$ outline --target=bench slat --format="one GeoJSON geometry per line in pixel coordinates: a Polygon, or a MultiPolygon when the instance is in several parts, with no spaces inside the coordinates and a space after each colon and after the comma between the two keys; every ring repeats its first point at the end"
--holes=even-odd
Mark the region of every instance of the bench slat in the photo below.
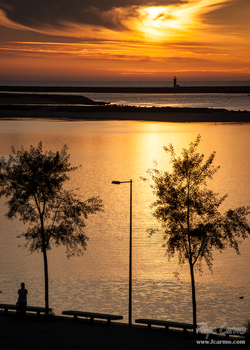
{"type": "MultiPolygon", "coordinates": [[[[46,309],[43,307],[27,306],[26,307],[26,311],[31,312],[35,312],[39,315],[41,313],[45,313],[46,309]]],[[[18,306],[15,304],[0,304],[0,309],[4,309],[7,314],[8,312],[8,310],[17,310],[18,306]]],[[[52,308],[47,309],[50,311],[52,311],[52,308]]]]}
{"type": "Polygon", "coordinates": [[[76,321],[77,317],[84,317],[91,318],[91,320],[98,319],[106,319],[110,324],[111,320],[119,320],[123,319],[123,316],[117,315],[105,314],[101,313],[89,312],[80,311],[72,310],[68,310],[66,311],[62,311],[62,314],[65,315],[74,316],[74,317],[76,321]]]}
{"type": "Polygon", "coordinates": [[[147,324],[149,329],[151,328],[151,325],[162,326],[164,326],[168,331],[169,327],[177,328],[180,328],[184,330],[185,331],[188,329],[193,329],[193,324],[183,323],[176,322],[164,320],[146,319],[136,319],[134,323],[147,324]]]}

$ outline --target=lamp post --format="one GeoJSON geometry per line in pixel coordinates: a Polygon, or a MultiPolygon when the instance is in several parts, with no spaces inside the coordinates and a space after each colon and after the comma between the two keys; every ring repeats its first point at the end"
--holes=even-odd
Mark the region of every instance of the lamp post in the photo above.
{"type": "Polygon", "coordinates": [[[130,183],[130,231],[129,250],[129,326],[133,325],[132,324],[132,180],[128,180],[130,181],[112,181],[112,184],[116,184],[118,185],[124,183],[130,183]]]}

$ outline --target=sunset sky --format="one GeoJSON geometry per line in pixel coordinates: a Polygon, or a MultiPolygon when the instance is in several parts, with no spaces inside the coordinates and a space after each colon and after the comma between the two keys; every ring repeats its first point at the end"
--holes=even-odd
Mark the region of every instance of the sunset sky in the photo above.
{"type": "Polygon", "coordinates": [[[141,80],[171,80],[175,74],[179,80],[250,80],[250,0],[90,0],[41,0],[0,0],[0,80],[141,80]]]}

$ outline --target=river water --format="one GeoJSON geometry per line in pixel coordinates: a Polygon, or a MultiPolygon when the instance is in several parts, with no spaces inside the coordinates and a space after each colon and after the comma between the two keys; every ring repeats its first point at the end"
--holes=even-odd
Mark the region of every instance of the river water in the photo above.
{"type": "Polygon", "coordinates": [[[232,111],[250,111],[250,94],[225,94],[203,93],[197,94],[189,93],[181,94],[183,93],[163,94],[133,94],[111,93],[84,93],[84,96],[96,101],[110,102],[111,104],[147,107],[174,107],[203,108],[226,109],[232,111]]]}
{"type": "MultiPolygon", "coordinates": [[[[184,124],[120,121],[89,122],[85,121],[3,120],[0,123],[0,155],[6,156],[11,153],[11,145],[16,148],[34,146],[41,140],[45,150],[59,150],[67,143],[71,157],[72,165],[83,165],[80,169],[72,173],[68,186],[73,189],[79,188],[79,194],[86,198],[98,196],[103,199],[105,211],[89,218],[85,232],[89,239],[88,246],[82,257],[67,259],[63,248],[53,248],[49,254],[50,305],[59,316],[62,310],[72,309],[90,311],[99,311],[124,315],[124,322],[128,322],[129,211],[129,184],[111,185],[112,180],[127,181],[133,179],[133,318],[145,317],[192,322],[192,311],[189,266],[179,267],[177,257],[168,262],[161,247],[162,239],[160,234],[151,238],[147,237],[146,228],[159,224],[151,217],[150,204],[154,199],[148,184],[140,180],[140,176],[146,176],[147,169],[153,166],[156,159],[160,169],[170,169],[169,160],[162,146],[172,143],[178,155],[183,147],[187,147],[200,132],[202,139],[200,150],[207,157],[211,152],[216,151],[215,163],[222,166],[209,186],[222,195],[228,192],[229,196],[223,205],[222,210],[250,204],[250,165],[249,160],[250,138],[250,124],[212,124],[206,123],[184,124]],[[179,272],[179,281],[174,276],[175,270],[179,272]]],[[[226,322],[230,327],[240,327],[250,316],[250,285],[249,262],[250,238],[241,244],[239,257],[231,248],[222,253],[214,252],[213,275],[209,272],[205,265],[203,276],[196,273],[198,322],[206,322],[210,326],[220,326],[226,322]]],[[[29,293],[28,298],[29,305],[44,305],[43,261],[41,253],[30,254],[27,250],[17,246],[24,241],[15,237],[25,229],[19,220],[8,221],[5,217],[6,208],[4,197],[0,201],[0,243],[1,249],[0,300],[4,303],[16,303],[17,291],[21,282],[25,282],[29,293]]]]}

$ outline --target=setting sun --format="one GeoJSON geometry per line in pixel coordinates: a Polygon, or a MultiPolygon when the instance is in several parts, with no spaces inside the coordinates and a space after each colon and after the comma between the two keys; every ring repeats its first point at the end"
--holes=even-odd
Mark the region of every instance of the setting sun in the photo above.
{"type": "Polygon", "coordinates": [[[163,6],[159,6],[140,8],[138,11],[140,15],[135,22],[135,28],[143,34],[147,40],[156,41],[163,41],[173,39],[177,40],[183,38],[190,39],[198,27],[200,32],[205,29],[207,30],[209,26],[205,24],[201,21],[202,15],[204,12],[208,11],[211,6],[215,9],[222,6],[222,2],[219,0],[202,0],[204,1],[186,3],[182,5],[174,6],[175,5],[163,6]]]}
{"type": "Polygon", "coordinates": [[[140,15],[139,22],[137,26],[138,30],[145,34],[146,38],[153,41],[160,41],[167,40],[174,36],[177,36],[179,31],[187,31],[187,22],[191,21],[188,17],[188,10],[175,9],[174,7],[161,7],[153,7],[143,8],[139,10],[140,15]],[[186,10],[186,15],[184,14],[186,10]]]}

